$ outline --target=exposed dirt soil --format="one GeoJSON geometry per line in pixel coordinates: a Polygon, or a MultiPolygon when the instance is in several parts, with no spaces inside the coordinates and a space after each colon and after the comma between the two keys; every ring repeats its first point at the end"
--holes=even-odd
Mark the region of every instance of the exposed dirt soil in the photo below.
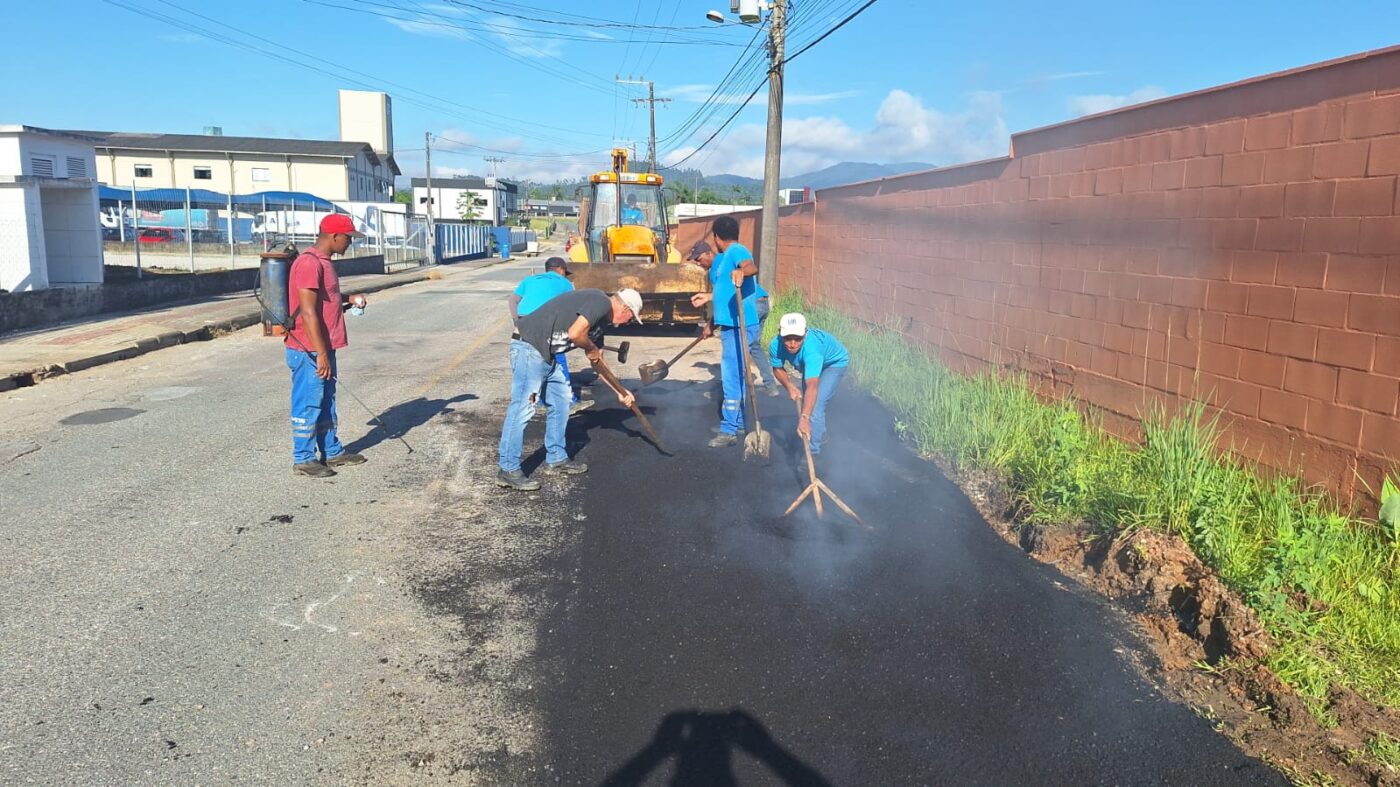
{"type": "Polygon", "coordinates": [[[1262,663],[1274,643],[1253,611],[1206,566],[1179,537],[1144,529],[1116,539],[1100,534],[1085,523],[1040,527],[1017,522],[1010,494],[1002,480],[987,472],[960,472],[935,458],[948,477],[954,479],[1003,538],[1116,602],[1138,621],[1156,660],[1138,665],[1168,695],[1191,706],[1248,753],[1273,764],[1299,783],[1400,786],[1400,772],[1365,757],[1366,743],[1380,733],[1400,739],[1400,714],[1370,702],[1349,689],[1334,685],[1327,700],[1326,714],[1337,726],[1324,726],[1299,696],[1262,663]]]}

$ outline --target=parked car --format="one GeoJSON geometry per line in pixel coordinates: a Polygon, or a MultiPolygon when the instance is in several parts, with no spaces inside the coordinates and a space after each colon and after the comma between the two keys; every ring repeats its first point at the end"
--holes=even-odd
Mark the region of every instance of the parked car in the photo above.
{"type": "Polygon", "coordinates": [[[170,228],[154,227],[147,227],[140,230],[139,242],[144,243],[168,243],[183,242],[184,238],[182,231],[170,228]]]}

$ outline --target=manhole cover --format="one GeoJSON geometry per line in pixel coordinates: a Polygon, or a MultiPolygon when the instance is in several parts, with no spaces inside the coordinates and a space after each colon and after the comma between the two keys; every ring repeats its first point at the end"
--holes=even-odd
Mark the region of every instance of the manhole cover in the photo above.
{"type": "Polygon", "coordinates": [[[145,412],[144,410],[129,408],[103,408],[79,413],[63,418],[60,423],[66,425],[83,425],[107,423],[122,420],[136,416],[145,412]]]}

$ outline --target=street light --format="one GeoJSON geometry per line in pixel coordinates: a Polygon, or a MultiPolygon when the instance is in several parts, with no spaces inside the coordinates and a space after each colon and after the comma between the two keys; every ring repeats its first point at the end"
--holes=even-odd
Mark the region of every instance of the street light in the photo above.
{"type": "MultiPolygon", "coordinates": [[[[786,20],[788,0],[731,0],[731,13],[737,13],[741,23],[750,24],[761,21],[760,10],[768,10],[770,14],[769,37],[769,92],[764,177],[763,204],[761,223],[761,246],[759,252],[759,284],[769,292],[776,292],[778,213],[778,190],[780,175],[780,159],[783,94],[783,68],[786,20]]],[[[705,15],[711,22],[728,23],[723,14],[712,10],[705,15]]]]}

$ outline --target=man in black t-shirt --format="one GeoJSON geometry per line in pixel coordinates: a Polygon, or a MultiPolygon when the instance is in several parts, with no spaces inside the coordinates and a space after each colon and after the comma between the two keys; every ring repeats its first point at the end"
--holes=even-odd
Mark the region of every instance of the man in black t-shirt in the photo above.
{"type": "MultiPolygon", "coordinates": [[[[594,288],[559,294],[520,319],[517,324],[519,338],[512,338],[510,349],[512,376],[512,399],[506,415],[499,447],[499,472],[495,480],[499,486],[525,491],[538,490],[539,482],[524,475],[521,469],[524,430],[534,414],[535,400],[543,384],[548,401],[568,401],[568,383],[554,357],[575,347],[583,349],[590,362],[602,360],[601,350],[590,337],[590,329],[607,321],[616,326],[635,319],[640,324],[641,297],[634,289],[623,289],[611,297],[594,288]]],[[[546,460],[543,470],[547,473],[579,474],[587,471],[586,464],[570,459],[566,451],[565,434],[569,413],[566,407],[549,408],[544,439],[546,460]]],[[[622,405],[630,407],[635,397],[625,389],[614,389],[622,405]]]]}

